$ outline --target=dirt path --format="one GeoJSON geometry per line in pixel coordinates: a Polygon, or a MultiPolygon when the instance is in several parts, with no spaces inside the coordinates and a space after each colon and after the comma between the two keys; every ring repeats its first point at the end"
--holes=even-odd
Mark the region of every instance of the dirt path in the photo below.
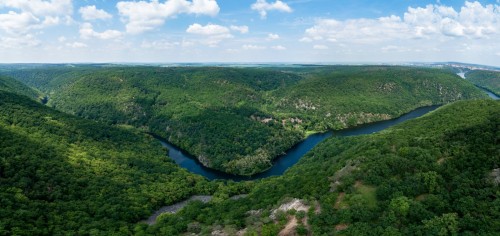
{"type": "Polygon", "coordinates": [[[294,235],[295,233],[295,229],[297,226],[298,225],[297,220],[295,216],[293,216],[292,215],[291,220],[289,220],[284,229],[280,231],[278,235],[281,236],[285,236],[294,235]]]}

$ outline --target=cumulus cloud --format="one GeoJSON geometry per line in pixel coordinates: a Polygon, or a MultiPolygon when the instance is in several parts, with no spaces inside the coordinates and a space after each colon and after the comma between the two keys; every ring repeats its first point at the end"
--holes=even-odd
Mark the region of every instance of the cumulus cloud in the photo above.
{"type": "Polygon", "coordinates": [[[95,5],[90,6],[80,7],[79,12],[84,20],[93,20],[104,19],[108,19],[112,18],[112,15],[105,11],[101,9],[97,9],[95,5]]]}
{"type": "Polygon", "coordinates": [[[280,38],[281,37],[277,34],[273,34],[272,33],[268,34],[267,40],[276,40],[280,38]]]}
{"type": "Polygon", "coordinates": [[[285,12],[289,13],[293,11],[287,4],[279,0],[275,1],[274,3],[270,3],[265,0],[258,0],[253,4],[251,5],[251,9],[259,12],[260,15],[263,20],[267,17],[267,12],[270,11],[276,11],[285,12]]]}
{"type": "Polygon", "coordinates": [[[234,36],[230,33],[230,29],[224,26],[213,24],[208,24],[204,26],[196,23],[191,25],[187,28],[186,32],[192,34],[202,36],[204,37],[201,41],[202,44],[205,44],[214,47],[218,45],[218,43],[225,39],[233,38],[234,36]]]}
{"type": "Polygon", "coordinates": [[[394,15],[375,19],[351,19],[342,21],[333,19],[324,19],[318,20],[314,26],[306,30],[304,38],[301,39],[302,42],[311,42],[315,41],[332,42],[366,43],[365,44],[385,42],[393,40],[408,40],[421,39],[456,38],[460,37],[471,38],[491,38],[500,37],[500,10],[499,6],[488,5],[484,6],[477,2],[465,2],[464,6],[458,11],[450,7],[439,5],[428,5],[423,8],[419,7],[415,8],[409,7],[403,18],[394,15]]]}
{"type": "Polygon", "coordinates": [[[29,31],[33,29],[38,29],[49,26],[56,25],[61,23],[61,17],[65,17],[67,22],[71,19],[72,9],[72,5],[71,0],[53,0],[49,1],[35,0],[0,0],[0,8],[8,8],[13,9],[6,13],[0,15],[0,29],[9,34],[14,35],[26,34],[29,31]]]}
{"type": "Polygon", "coordinates": [[[2,0],[0,3],[0,7],[8,7],[22,10],[24,12],[29,12],[38,17],[52,16],[71,15],[73,10],[72,0],[51,0],[47,1],[41,0],[2,0]]]}
{"type": "Polygon", "coordinates": [[[18,13],[10,11],[6,14],[0,14],[0,29],[10,34],[15,34],[22,33],[26,32],[34,27],[40,23],[40,20],[31,14],[26,12],[18,13]]]}
{"type": "Polygon", "coordinates": [[[245,25],[239,26],[231,25],[230,28],[231,30],[240,32],[241,34],[245,34],[249,32],[249,27],[245,25]]]}
{"type": "Polygon", "coordinates": [[[83,23],[80,27],[80,28],[79,32],[81,37],[84,39],[96,38],[105,40],[114,39],[121,37],[123,35],[120,31],[114,30],[107,30],[103,32],[98,32],[94,31],[92,24],[88,23],[83,23]]]}
{"type": "Polygon", "coordinates": [[[220,9],[216,1],[214,0],[195,0],[191,1],[183,0],[169,0],[162,2],[156,0],[151,1],[143,1],[135,2],[126,1],[118,2],[116,6],[117,6],[119,13],[122,17],[122,19],[126,24],[126,29],[128,33],[135,34],[143,33],[143,32],[155,29],[155,28],[164,24],[167,18],[175,17],[180,14],[190,14],[203,15],[216,16],[220,9]]]}
{"type": "Polygon", "coordinates": [[[37,39],[31,34],[27,34],[25,35],[14,37],[0,37],[0,48],[17,49],[27,48],[31,47],[35,47],[40,45],[40,41],[37,39]]]}
{"type": "Polygon", "coordinates": [[[208,24],[205,26],[196,23],[191,25],[190,25],[186,31],[186,32],[194,34],[208,35],[212,35],[229,34],[230,30],[226,27],[214,24],[208,24]]]}

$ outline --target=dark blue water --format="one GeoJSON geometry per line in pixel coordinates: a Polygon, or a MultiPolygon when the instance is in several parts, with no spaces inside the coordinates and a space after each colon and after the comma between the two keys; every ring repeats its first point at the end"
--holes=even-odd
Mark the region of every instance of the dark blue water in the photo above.
{"type": "Polygon", "coordinates": [[[419,108],[398,118],[390,120],[372,123],[363,125],[353,128],[337,131],[332,131],[324,133],[310,135],[303,141],[299,143],[289,150],[283,155],[275,159],[273,166],[268,170],[250,177],[245,177],[232,175],[218,171],[205,167],[194,157],[183,151],[179,148],[159,138],[159,139],[164,147],[168,148],[169,152],[168,154],[177,164],[191,172],[201,175],[210,180],[218,179],[238,181],[259,179],[273,176],[282,175],[287,169],[295,164],[309,151],[319,143],[330,136],[351,136],[356,135],[369,134],[380,131],[404,121],[419,117],[435,109],[440,106],[431,106],[419,108]]]}

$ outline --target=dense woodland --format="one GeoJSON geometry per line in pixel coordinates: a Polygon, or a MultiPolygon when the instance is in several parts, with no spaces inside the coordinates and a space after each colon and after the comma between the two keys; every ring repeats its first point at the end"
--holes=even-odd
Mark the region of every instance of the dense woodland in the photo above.
{"type": "Polygon", "coordinates": [[[257,183],[247,197],[239,200],[213,201],[209,204],[193,203],[175,215],[164,215],[159,223],[147,229],[144,225],[139,234],[162,234],[173,235],[188,231],[194,233],[209,234],[214,231],[222,231],[231,234],[243,229],[246,235],[277,235],[293,217],[301,220],[294,232],[300,235],[403,235],[442,235],[471,234],[494,235],[500,231],[500,200],[499,196],[500,156],[499,142],[500,132],[500,101],[482,100],[455,103],[441,108],[424,117],[407,122],[376,134],[345,138],[331,138],[321,143],[282,176],[263,180],[257,183]],[[277,213],[272,218],[272,212],[282,203],[288,202],[293,198],[301,199],[311,208],[303,212],[292,210],[277,213]]]}
{"type": "MultiPolygon", "coordinates": [[[[113,233],[126,234],[130,232],[130,225],[144,219],[155,209],[163,205],[178,201],[198,192],[211,193],[200,185],[206,182],[203,177],[190,174],[165,157],[165,152],[157,142],[150,137],[132,130],[108,126],[79,118],[56,111],[24,96],[4,91],[0,88],[0,235],[46,235],[69,234],[91,234],[100,232],[107,235],[113,233]]],[[[5,77],[0,82],[6,82],[5,77]]]]}
{"type": "Polygon", "coordinates": [[[473,83],[492,92],[498,96],[500,96],[500,71],[493,71],[477,70],[473,70],[466,73],[466,78],[473,83]]]}
{"type": "MultiPolygon", "coordinates": [[[[485,97],[471,84],[443,70],[401,67],[351,67],[279,68],[271,69],[113,67],[94,65],[73,69],[59,65],[46,67],[21,65],[0,68],[1,73],[26,76],[34,71],[30,80],[35,80],[37,73],[46,73],[44,87],[30,88],[6,76],[0,77],[0,235],[209,235],[215,232],[231,235],[276,235],[292,222],[298,223],[287,232],[301,235],[438,235],[473,234],[494,235],[500,231],[500,141],[500,102],[490,100],[452,101],[485,97]],[[165,135],[190,131],[197,137],[182,136],[190,142],[199,138],[215,145],[225,132],[235,135],[228,148],[249,146],[249,154],[254,145],[242,141],[245,136],[273,137],[276,143],[266,144],[280,152],[310,131],[332,128],[320,114],[336,107],[344,112],[358,113],[357,107],[363,105],[362,101],[372,104],[367,113],[386,114],[393,117],[419,106],[453,102],[423,117],[409,121],[375,134],[341,138],[333,137],[322,142],[282,176],[244,182],[209,181],[180,168],[166,157],[166,150],[143,130],[165,135]],[[163,214],[153,226],[142,223],[155,209],[201,194],[214,196],[209,203],[192,202],[176,214],[163,214]],[[275,210],[294,199],[300,199],[303,210],[275,210]],[[285,118],[299,118],[302,122],[283,126],[280,121],[285,118]],[[42,95],[50,95],[49,103],[53,108],[42,104],[39,99],[42,95]],[[119,110],[132,101],[133,110],[119,110]],[[211,137],[203,136],[204,132],[222,132],[211,137]],[[262,122],[271,117],[279,122],[262,122]],[[350,108],[341,104],[350,102],[354,105],[350,108]],[[293,103],[294,99],[307,102],[299,104],[293,103]],[[173,73],[177,76],[168,77],[163,73],[173,73]],[[408,98],[399,100],[397,93],[408,98]],[[72,111],[71,106],[81,107],[72,111]]],[[[346,125],[373,121],[360,119],[346,125]]]]}
{"type": "Polygon", "coordinates": [[[484,98],[483,94],[472,85],[447,70],[404,67],[372,66],[339,66],[300,68],[265,68],[177,67],[168,68],[152,67],[116,67],[87,65],[78,67],[58,66],[47,68],[23,68],[4,72],[48,94],[50,98],[48,104],[56,109],[85,118],[111,124],[129,125],[157,134],[194,155],[206,166],[234,174],[245,175],[255,174],[271,167],[273,158],[283,153],[310,133],[349,127],[364,123],[394,118],[421,106],[443,104],[463,99],[484,98]]]}
{"type": "Polygon", "coordinates": [[[35,99],[39,98],[41,95],[40,93],[33,89],[28,87],[22,83],[18,81],[11,78],[7,77],[0,76],[0,91],[4,91],[21,94],[30,98],[35,99]]]}

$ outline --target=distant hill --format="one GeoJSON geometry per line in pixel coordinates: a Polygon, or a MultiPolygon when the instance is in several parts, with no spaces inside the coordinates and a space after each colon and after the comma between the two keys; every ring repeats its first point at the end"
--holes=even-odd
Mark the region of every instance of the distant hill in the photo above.
{"type": "Polygon", "coordinates": [[[0,74],[14,78],[28,86],[38,89],[49,96],[54,90],[58,89],[62,86],[70,83],[75,79],[84,74],[88,74],[103,67],[96,65],[76,65],[78,66],[60,64],[62,65],[44,64],[16,64],[12,65],[6,65],[0,66],[0,74]]]}
{"type": "Polygon", "coordinates": [[[206,166],[234,174],[249,175],[263,171],[272,165],[272,159],[287,150],[309,133],[355,126],[355,125],[397,117],[418,107],[446,103],[464,99],[485,98],[484,94],[468,82],[445,70],[408,67],[374,66],[344,66],[264,68],[180,67],[110,67],[81,66],[72,69],[65,66],[44,70],[39,68],[8,72],[13,76],[50,94],[49,105],[59,110],[82,117],[100,121],[110,124],[127,124],[160,135],[196,156],[206,166]]]}
{"type": "Polygon", "coordinates": [[[473,70],[466,73],[466,79],[477,85],[486,89],[494,93],[498,96],[500,96],[500,71],[495,71],[477,70],[473,70]]]}
{"type": "Polygon", "coordinates": [[[439,104],[444,104],[458,100],[480,98],[487,97],[469,83],[462,80],[457,76],[444,69],[437,69],[413,67],[387,66],[335,66],[333,67],[322,67],[304,72],[305,79],[296,84],[275,92],[273,105],[270,109],[303,119],[311,126],[307,129],[321,130],[345,128],[364,123],[397,117],[418,107],[439,104]]]}
{"type": "Polygon", "coordinates": [[[33,99],[38,99],[41,95],[42,94],[33,89],[14,79],[6,76],[0,76],[0,91],[5,91],[19,94],[24,95],[33,99]]]}

